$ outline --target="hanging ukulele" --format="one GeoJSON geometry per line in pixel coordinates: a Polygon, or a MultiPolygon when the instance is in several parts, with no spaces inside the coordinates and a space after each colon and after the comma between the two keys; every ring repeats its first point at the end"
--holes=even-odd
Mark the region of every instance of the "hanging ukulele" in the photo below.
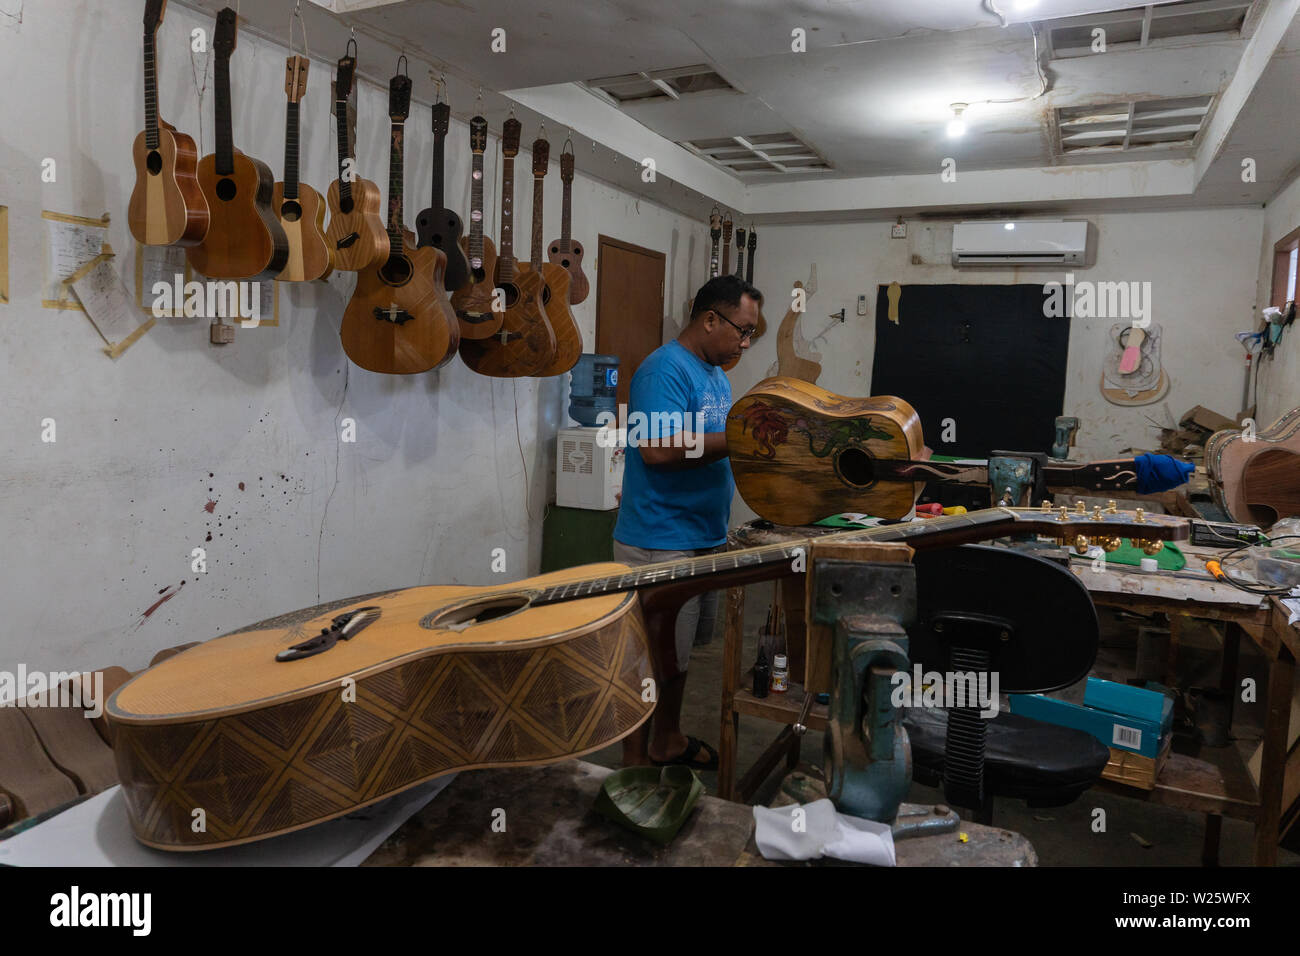
{"type": "Polygon", "coordinates": [[[340,335],[345,352],[355,364],[370,371],[392,374],[413,374],[439,368],[455,354],[459,340],[459,327],[443,288],[446,255],[434,247],[415,248],[415,237],[403,226],[404,123],[409,111],[411,80],[401,71],[390,80],[390,118],[391,122],[388,238],[391,251],[384,264],[361,271],[352,297],[343,317],[340,335]]]}
{"type": "Polygon", "coordinates": [[[730,218],[725,218],[722,224],[722,253],[721,274],[730,274],[730,248],[732,236],[733,222],[730,218]]]}
{"type": "Polygon", "coordinates": [[[277,278],[283,281],[308,281],[325,277],[331,270],[331,255],[323,232],[325,209],[325,202],[317,191],[299,180],[299,102],[306,92],[309,61],[305,57],[289,56],[286,62],[286,94],[288,99],[286,110],[285,180],[274,185],[272,205],[289,244],[289,260],[277,278]]]}
{"type": "Polygon", "coordinates": [[[128,206],[128,225],[136,240],[145,245],[195,245],[203,239],[209,226],[210,211],[196,176],[197,150],[194,140],[161,119],[157,108],[155,34],[165,12],[166,0],[147,0],[144,16],[144,86],[145,128],[136,138],[132,149],[137,179],[128,206]]]}
{"type": "Polygon", "coordinates": [[[582,353],[583,345],[580,331],[569,308],[571,272],[562,265],[543,259],[544,179],[549,168],[549,142],[543,137],[539,137],[532,146],[532,161],[534,180],[530,263],[522,267],[541,274],[545,283],[543,294],[543,305],[556,338],[556,350],[552,361],[536,373],[540,377],[562,374],[571,370],[576,364],[582,353]]]}
{"type": "Polygon", "coordinates": [[[327,190],[330,218],[326,239],[335,267],[347,271],[358,271],[383,264],[389,256],[389,244],[382,216],[382,196],[377,184],[356,175],[355,160],[350,151],[351,112],[349,104],[354,85],[355,59],[355,41],[349,40],[347,55],[338,61],[335,85],[335,112],[337,128],[338,174],[327,190]]]}
{"type": "Polygon", "coordinates": [[[563,189],[561,238],[550,243],[548,251],[549,261],[567,269],[571,275],[569,304],[574,305],[582,303],[588,297],[590,289],[589,281],[582,269],[583,249],[581,244],[571,239],[571,188],[574,177],[574,166],[575,158],[571,142],[566,141],[565,148],[562,152],[560,164],[563,189]]]}
{"type": "Polygon", "coordinates": [[[472,280],[468,259],[459,244],[463,229],[460,217],[446,206],[444,200],[444,176],[445,138],[448,132],[450,112],[449,105],[444,102],[436,102],[432,109],[434,142],[433,161],[433,189],[431,206],[419,212],[416,222],[419,247],[431,246],[443,252],[447,259],[445,286],[448,291],[456,291],[469,285],[472,280]]]}
{"type": "Polygon", "coordinates": [[[711,247],[709,273],[710,278],[717,277],[719,273],[719,244],[721,233],[721,219],[718,207],[714,206],[710,218],[710,229],[711,247]]]}
{"type": "Polygon", "coordinates": [[[452,295],[451,302],[459,322],[462,340],[487,338],[497,333],[501,328],[502,312],[493,309],[497,254],[491,239],[484,235],[484,210],[483,206],[484,154],[487,143],[487,121],[480,115],[470,120],[470,142],[472,151],[470,233],[459,241],[460,248],[466,256],[470,271],[470,283],[452,295]]]}
{"type": "Polygon", "coordinates": [[[737,228],[736,233],[737,263],[734,275],[738,278],[744,278],[744,274],[746,231],[744,228],[737,228]]]}
{"type": "Polygon", "coordinates": [[[548,320],[542,301],[544,281],[540,273],[517,268],[513,250],[514,159],[518,152],[521,124],[512,116],[504,123],[502,141],[503,169],[500,251],[496,261],[494,297],[504,306],[500,331],[490,338],[461,340],[460,351],[462,359],[474,371],[494,377],[519,377],[539,374],[555,358],[556,336],[548,320]]]}

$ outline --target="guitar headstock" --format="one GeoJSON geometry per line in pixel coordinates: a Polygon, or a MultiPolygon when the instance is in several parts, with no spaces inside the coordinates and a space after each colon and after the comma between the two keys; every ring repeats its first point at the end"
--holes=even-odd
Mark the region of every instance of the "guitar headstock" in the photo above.
{"type": "Polygon", "coordinates": [[[228,59],[236,48],[237,38],[237,14],[233,8],[225,7],[218,14],[213,43],[214,52],[220,59],[228,59]]]}
{"type": "Polygon", "coordinates": [[[539,138],[532,144],[532,170],[534,178],[541,178],[546,176],[549,168],[549,142],[544,138],[539,138]]]}
{"type": "Polygon", "coordinates": [[[738,250],[745,248],[746,240],[746,230],[742,227],[736,229],[736,244],[738,250]]]}
{"type": "Polygon", "coordinates": [[[391,121],[400,123],[405,121],[409,115],[412,82],[409,76],[399,73],[390,78],[390,92],[389,115],[391,121]]]}
{"type": "Polygon", "coordinates": [[[355,57],[346,55],[337,61],[337,74],[335,84],[335,93],[337,101],[345,101],[350,97],[353,90],[356,61],[355,57]]]}
{"type": "Polygon", "coordinates": [[[716,240],[721,235],[721,217],[719,212],[717,212],[715,206],[715,211],[710,215],[709,220],[710,234],[712,239],[716,240]]]}
{"type": "Polygon", "coordinates": [[[165,14],[166,0],[147,0],[145,7],[143,23],[145,35],[149,35],[155,33],[165,14]]]}
{"type": "Polygon", "coordinates": [[[1108,507],[1094,506],[1090,511],[1079,501],[1074,508],[1046,503],[1038,508],[999,508],[1027,531],[1055,538],[1061,543],[1071,545],[1077,553],[1084,554],[1092,547],[1099,546],[1107,553],[1120,547],[1122,537],[1127,537],[1150,555],[1159,551],[1164,541],[1186,540],[1190,533],[1189,522],[1184,518],[1168,515],[1146,513],[1141,507],[1130,511],[1118,510],[1111,501],[1108,507]]]}
{"type": "Polygon", "coordinates": [[[485,118],[481,116],[474,116],[470,122],[470,140],[472,153],[483,154],[486,150],[488,125],[485,118]]]}
{"type": "Polygon", "coordinates": [[[723,236],[723,240],[724,244],[729,244],[732,236],[733,222],[730,218],[724,220],[722,224],[723,236]]]}
{"type": "Polygon", "coordinates": [[[294,55],[287,58],[286,63],[286,71],[285,90],[289,103],[298,103],[306,92],[309,61],[304,57],[294,55]]]}
{"type": "Polygon", "coordinates": [[[751,253],[756,250],[757,241],[756,232],[751,225],[748,237],[747,248],[751,253]]]}
{"type": "Polygon", "coordinates": [[[522,124],[516,119],[510,116],[503,125],[502,142],[503,157],[512,158],[518,154],[522,124]]]}
{"type": "Polygon", "coordinates": [[[450,105],[442,101],[432,105],[433,132],[435,136],[445,137],[449,131],[450,105]]]}
{"type": "Polygon", "coordinates": [[[574,168],[575,154],[572,152],[565,152],[561,154],[560,165],[561,180],[566,183],[572,183],[574,176],[574,168]]]}

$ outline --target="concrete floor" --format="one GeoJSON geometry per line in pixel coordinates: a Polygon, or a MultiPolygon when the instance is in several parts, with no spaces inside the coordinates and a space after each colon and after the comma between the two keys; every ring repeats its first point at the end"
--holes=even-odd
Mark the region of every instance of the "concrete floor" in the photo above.
{"type": "MultiPolygon", "coordinates": [[[[1022,801],[1005,799],[996,802],[993,825],[1022,833],[1033,843],[1041,866],[1200,866],[1205,816],[1094,790],[1064,808],[1030,809],[1022,801]],[[1105,810],[1106,831],[1097,834],[1092,828],[1095,807],[1105,810]]],[[[722,640],[721,621],[712,644],[694,648],[682,721],[684,732],[717,746],[720,729],[722,640]]],[[[1102,636],[1094,675],[1121,680],[1132,674],[1136,661],[1136,626],[1101,608],[1102,636]]],[[[1209,632],[1185,638],[1179,657],[1180,686],[1217,686],[1218,651],[1209,632]]],[[[1223,866],[1250,865],[1253,851],[1253,826],[1249,822],[1223,818],[1219,860],[1223,866]]],[[[742,716],[738,744],[738,776],[752,765],[781,728],[775,723],[742,716]]],[[[757,654],[757,633],[763,625],[771,597],[771,584],[751,585],[746,597],[744,666],[751,666],[757,654]]],[[[1257,747],[1263,701],[1256,705],[1237,709],[1232,730],[1233,743],[1247,756],[1257,747]]],[[[1248,639],[1243,639],[1239,677],[1254,676],[1259,687],[1264,688],[1262,660],[1248,639]]],[[[907,801],[926,804],[944,803],[941,791],[913,783],[907,801]]],[[[821,763],[821,734],[811,732],[804,740],[802,760],[821,763]]],[[[604,766],[620,766],[621,744],[584,758],[604,766]]],[[[753,802],[768,804],[779,785],[784,764],[779,765],[753,802]]],[[[1300,866],[1300,854],[1279,848],[1279,865],[1300,866]]],[[[716,772],[700,774],[710,793],[716,793],[716,772]]]]}

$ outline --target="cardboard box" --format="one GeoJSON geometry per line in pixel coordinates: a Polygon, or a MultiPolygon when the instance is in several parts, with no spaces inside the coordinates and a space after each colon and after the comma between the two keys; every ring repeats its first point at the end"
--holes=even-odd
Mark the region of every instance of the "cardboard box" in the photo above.
{"type": "Polygon", "coordinates": [[[1154,758],[1146,757],[1113,747],[1110,748],[1110,758],[1101,775],[1105,779],[1121,784],[1150,791],[1154,790],[1156,781],[1171,749],[1167,739],[1158,756],[1154,758]]]}

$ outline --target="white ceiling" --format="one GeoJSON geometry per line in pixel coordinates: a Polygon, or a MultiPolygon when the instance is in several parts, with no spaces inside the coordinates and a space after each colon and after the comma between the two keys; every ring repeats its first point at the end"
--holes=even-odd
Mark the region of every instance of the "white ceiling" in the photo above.
{"type": "MultiPolygon", "coordinates": [[[[573,0],[559,4],[523,0],[403,0],[356,11],[355,0],[322,0],[347,14],[305,9],[315,50],[346,39],[348,26],[449,76],[452,110],[463,117],[480,110],[494,123],[510,103],[490,93],[498,90],[521,108],[526,127],[531,113],[601,141],[601,151],[579,157],[579,169],[698,216],[714,200],[762,220],[835,218],[943,208],[916,184],[937,178],[942,160],[951,157],[968,177],[962,199],[946,193],[944,205],[966,210],[1123,203],[1144,207],[1261,202],[1300,161],[1300,143],[1291,120],[1297,69],[1291,21],[1300,0],[1258,0],[1247,38],[1169,40],[1140,49],[1064,59],[1041,58],[1047,92],[1035,64],[1032,17],[1042,46],[1045,20],[1139,6],[1110,0],[1045,0],[1018,12],[1016,0],[994,0],[1009,21],[1005,28],[984,0],[573,0]],[[1219,119],[1226,128],[1208,156],[1200,139],[1192,149],[1061,157],[1053,118],[1057,107],[1206,94],[1225,97],[1232,111],[1219,119]],[[792,131],[831,162],[831,171],[790,174],[732,174],[674,145],[682,140],[792,131]],[[690,94],[679,100],[610,105],[580,84],[592,78],[706,63],[741,91],[690,94]],[[1062,166],[1088,166],[1055,198],[1027,185],[1062,166]],[[1013,189],[979,195],[979,179],[999,170],[1025,170],[1013,189]],[[610,163],[614,155],[657,158],[659,182],[642,184],[633,163],[610,163]],[[966,137],[951,141],[944,133],[952,102],[968,102],[966,137]],[[1257,184],[1245,189],[1239,176],[1241,149],[1262,157],[1257,184]],[[1234,79],[1248,49],[1263,60],[1248,85],[1234,79]],[[1145,190],[1126,186],[1165,169],[1175,173],[1145,190]],[[790,52],[792,28],[807,30],[807,53],[790,52]],[[493,29],[505,28],[506,53],[491,52],[493,29]],[[837,201],[829,178],[862,200],[837,201]],[[1197,175],[1189,178],[1168,161],[1194,161],[1197,175]],[[888,204],[877,197],[892,191],[913,198],[888,204]],[[811,199],[792,204],[791,189],[811,199]]],[[[261,0],[245,17],[252,28],[282,41],[292,0],[261,0]]],[[[214,13],[224,0],[187,0],[214,13]]],[[[432,99],[417,78],[416,99],[432,99]]],[[[385,58],[374,75],[391,68],[385,58]]]]}

